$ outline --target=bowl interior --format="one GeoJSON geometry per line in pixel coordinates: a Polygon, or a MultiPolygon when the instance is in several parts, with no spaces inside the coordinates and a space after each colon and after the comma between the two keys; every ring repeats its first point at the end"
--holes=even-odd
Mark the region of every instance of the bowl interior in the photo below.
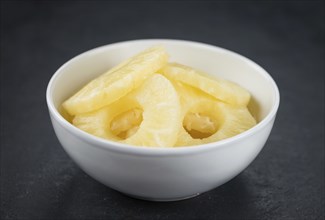
{"type": "Polygon", "coordinates": [[[252,95],[252,100],[249,107],[255,118],[260,122],[270,112],[276,101],[276,91],[273,81],[263,69],[253,62],[246,58],[230,51],[220,48],[203,44],[186,41],[172,40],[137,40],[135,41],[123,42],[97,48],[84,53],[76,57],[69,61],[60,68],[55,75],[49,88],[50,96],[56,109],[58,109],[61,103],[77,91],[84,85],[92,79],[129,57],[148,47],[159,44],[164,45],[170,55],[170,60],[202,70],[213,76],[217,76],[234,82],[249,90],[252,95]]]}

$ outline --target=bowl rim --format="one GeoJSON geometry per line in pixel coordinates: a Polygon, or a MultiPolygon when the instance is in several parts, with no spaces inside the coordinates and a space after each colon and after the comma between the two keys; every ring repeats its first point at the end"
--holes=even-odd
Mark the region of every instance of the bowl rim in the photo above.
{"type": "Polygon", "coordinates": [[[200,42],[186,40],[172,39],[162,39],[159,38],[155,39],[141,39],[118,42],[97,47],[86,51],[72,58],[63,64],[52,76],[48,84],[46,91],[46,100],[50,115],[52,117],[64,128],[69,132],[78,137],[92,146],[120,153],[125,153],[130,154],[168,156],[175,155],[194,154],[198,152],[201,152],[226,146],[231,143],[239,142],[243,139],[256,133],[268,125],[271,120],[275,117],[279,107],[280,101],[280,95],[278,87],[276,83],[269,73],[263,68],[253,61],[246,57],[230,50],[220,47],[200,42]],[[53,91],[53,87],[62,70],[82,57],[89,54],[115,47],[121,46],[124,44],[130,44],[141,43],[139,42],[165,43],[163,42],[174,43],[189,44],[192,46],[200,47],[204,49],[212,50],[227,53],[240,59],[259,71],[257,72],[262,75],[265,79],[269,81],[272,86],[274,99],[272,107],[268,114],[256,125],[244,132],[229,138],[215,142],[199,145],[169,148],[165,147],[157,147],[135,146],[108,140],[97,137],[79,129],[67,121],[58,111],[54,105],[52,97],[53,91]]]}

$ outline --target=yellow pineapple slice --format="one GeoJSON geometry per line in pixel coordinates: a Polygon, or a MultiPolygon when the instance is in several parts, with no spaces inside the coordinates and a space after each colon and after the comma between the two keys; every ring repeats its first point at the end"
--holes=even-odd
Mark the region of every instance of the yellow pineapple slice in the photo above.
{"type": "Polygon", "coordinates": [[[60,106],[59,106],[58,110],[63,118],[69,122],[72,123],[73,117],[74,116],[72,116],[68,113],[67,112],[63,107],[62,105],[60,106]]]}
{"type": "Polygon", "coordinates": [[[177,92],[169,80],[159,74],[151,76],[139,87],[127,95],[113,103],[103,108],[89,113],[77,114],[73,120],[73,124],[77,127],[93,135],[107,139],[138,146],[167,147],[173,147],[177,139],[178,132],[182,126],[181,109],[177,92]]]}
{"type": "Polygon", "coordinates": [[[78,92],[63,103],[63,106],[70,115],[74,115],[93,111],[112,103],[136,88],[146,79],[167,63],[168,56],[164,48],[160,46],[156,46],[148,49],[138,54],[117,66],[113,68],[97,78],[93,80],[85,86],[78,92]]]}
{"type": "Polygon", "coordinates": [[[180,130],[178,139],[175,145],[178,146],[186,146],[203,144],[218,141],[242,133],[257,124],[255,120],[246,107],[237,107],[216,100],[206,95],[201,91],[197,89],[178,82],[174,82],[174,85],[180,97],[182,109],[183,126],[180,130]]]}
{"type": "Polygon", "coordinates": [[[199,89],[208,94],[223,102],[234,105],[239,106],[245,106],[249,103],[250,97],[250,93],[246,90],[236,84],[229,81],[217,78],[211,78],[205,73],[187,66],[175,63],[169,63],[163,68],[159,71],[170,80],[175,80],[194,87],[199,89]]]}

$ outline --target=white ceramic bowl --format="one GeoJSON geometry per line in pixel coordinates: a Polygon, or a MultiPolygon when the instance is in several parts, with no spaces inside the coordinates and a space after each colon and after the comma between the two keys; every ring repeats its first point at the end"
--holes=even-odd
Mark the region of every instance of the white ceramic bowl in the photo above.
{"type": "Polygon", "coordinates": [[[276,84],[267,72],[254,62],[236,53],[214,46],[201,43],[179,40],[151,39],[149,40],[137,40],[111,44],[88,51],[72,59],[63,65],[53,76],[49,83],[47,90],[47,102],[52,123],[57,136],[64,149],[77,164],[88,174],[95,179],[111,188],[134,197],[150,200],[163,201],[169,201],[189,198],[217,187],[233,178],[246,168],[254,159],[263,147],[273,126],[279,104],[279,92],[276,84]],[[131,146],[98,138],[82,131],[70,124],[59,114],[58,109],[61,103],[89,81],[123,60],[148,47],[157,44],[163,44],[171,55],[171,60],[203,70],[210,74],[215,74],[223,78],[236,82],[250,91],[253,98],[251,108],[259,122],[256,126],[245,132],[234,137],[217,142],[193,147],[175,148],[156,148],[131,146]]]}

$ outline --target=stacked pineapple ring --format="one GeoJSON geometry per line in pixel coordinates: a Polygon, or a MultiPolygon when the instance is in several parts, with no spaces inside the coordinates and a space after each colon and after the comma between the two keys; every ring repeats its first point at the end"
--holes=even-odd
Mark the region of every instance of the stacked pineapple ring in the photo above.
{"type": "Polygon", "coordinates": [[[198,71],[183,65],[168,62],[168,55],[163,47],[158,46],[150,48],[120,64],[92,81],[85,86],[78,92],[63,103],[63,107],[72,118],[72,124],[84,131],[99,137],[132,145],[140,146],[167,147],[196,145],[221,140],[238,134],[254,126],[256,122],[247,109],[247,105],[250,99],[250,95],[246,90],[231,82],[219,79],[213,79],[198,71]]]}

